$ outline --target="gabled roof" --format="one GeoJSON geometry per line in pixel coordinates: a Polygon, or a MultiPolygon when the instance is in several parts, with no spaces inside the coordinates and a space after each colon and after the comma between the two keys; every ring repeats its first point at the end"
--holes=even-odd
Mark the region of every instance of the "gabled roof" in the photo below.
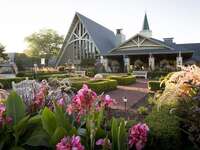
{"type": "Polygon", "coordinates": [[[153,43],[155,43],[159,45],[163,48],[169,49],[170,50],[174,50],[174,48],[168,45],[164,42],[153,38],[147,37],[143,35],[139,34],[137,34],[135,35],[124,42],[117,47],[114,48],[109,51],[109,53],[112,53],[116,51],[120,51],[122,46],[124,46],[125,45],[133,39],[139,36],[140,37],[144,38],[152,42],[153,43]]]}
{"type": "Polygon", "coordinates": [[[109,51],[107,50],[113,49],[116,45],[116,38],[114,32],[99,24],[88,18],[77,12],[76,14],[79,18],[86,29],[89,33],[91,37],[102,54],[106,53],[109,51]]]}

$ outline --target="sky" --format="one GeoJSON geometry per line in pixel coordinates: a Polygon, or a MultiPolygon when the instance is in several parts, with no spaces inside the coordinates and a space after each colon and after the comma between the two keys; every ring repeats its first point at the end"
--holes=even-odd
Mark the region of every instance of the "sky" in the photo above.
{"type": "Polygon", "coordinates": [[[123,28],[123,32],[126,36],[127,39],[136,34],[141,30],[145,12],[147,13],[149,24],[154,38],[161,39],[167,37],[174,37],[174,41],[177,43],[200,43],[200,0],[0,0],[0,43],[6,46],[6,52],[21,52],[26,49],[27,45],[24,38],[37,31],[44,28],[50,28],[55,30],[60,34],[65,36],[67,33],[75,13],[78,12],[86,16],[104,26],[115,32],[116,28],[123,28]]]}

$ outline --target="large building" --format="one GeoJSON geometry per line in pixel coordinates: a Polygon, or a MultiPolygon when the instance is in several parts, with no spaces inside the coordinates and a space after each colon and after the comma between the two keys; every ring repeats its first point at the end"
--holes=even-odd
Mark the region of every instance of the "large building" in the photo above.
{"type": "Polygon", "coordinates": [[[200,63],[200,43],[192,43],[176,44],[173,40],[173,38],[164,38],[163,41],[156,39],[152,37],[152,32],[150,29],[146,13],[145,15],[142,28],[140,32],[127,40],[125,39],[125,35],[123,35],[121,29],[117,29],[116,34],[112,31],[101,25],[84,16],[79,13],[76,13],[73,20],[66,37],[64,43],[58,56],[56,65],[58,66],[67,63],[77,64],[77,65],[81,63],[81,60],[93,58],[99,60],[104,66],[106,71],[111,72],[120,72],[125,71],[131,67],[134,69],[141,69],[145,70],[149,69],[153,69],[165,66],[171,67],[175,67],[184,63],[200,63]]]}

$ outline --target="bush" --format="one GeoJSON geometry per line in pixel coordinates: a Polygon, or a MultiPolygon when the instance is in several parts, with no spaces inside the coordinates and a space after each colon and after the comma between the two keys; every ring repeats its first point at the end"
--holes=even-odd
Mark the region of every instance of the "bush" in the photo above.
{"type": "Polygon", "coordinates": [[[140,106],[137,110],[138,113],[142,115],[146,115],[148,110],[146,107],[142,106],[140,106]]]}
{"type": "Polygon", "coordinates": [[[162,89],[160,85],[161,82],[159,81],[148,81],[148,89],[152,91],[162,90],[160,89],[162,89]]]}
{"type": "Polygon", "coordinates": [[[158,79],[163,76],[165,76],[170,72],[164,71],[151,71],[153,72],[148,72],[147,77],[148,75],[148,79],[158,79]]]}
{"type": "Polygon", "coordinates": [[[136,77],[134,76],[111,76],[107,78],[110,78],[108,79],[116,80],[119,86],[120,85],[127,85],[132,84],[136,82],[136,77]]]}
{"type": "Polygon", "coordinates": [[[87,84],[92,90],[99,94],[103,93],[104,92],[110,91],[116,89],[117,85],[117,81],[113,80],[99,80],[97,81],[74,81],[70,82],[72,83],[72,87],[76,90],[74,91],[77,91],[82,88],[83,83],[84,84],[87,84]]]}
{"type": "Polygon", "coordinates": [[[163,109],[159,111],[156,110],[156,109],[152,109],[154,110],[145,118],[145,121],[148,125],[150,129],[150,132],[146,149],[154,149],[171,150],[175,150],[180,149],[180,135],[179,122],[178,118],[175,115],[169,114],[169,110],[167,109],[163,109]]]}
{"type": "Polygon", "coordinates": [[[91,69],[87,69],[86,72],[86,76],[90,77],[94,77],[96,73],[96,72],[95,68],[89,68],[91,69]]]}
{"type": "Polygon", "coordinates": [[[0,83],[2,84],[4,89],[11,89],[12,87],[12,82],[15,81],[13,82],[17,83],[21,81],[25,80],[25,77],[16,77],[16,78],[2,79],[0,79],[0,83]]]}

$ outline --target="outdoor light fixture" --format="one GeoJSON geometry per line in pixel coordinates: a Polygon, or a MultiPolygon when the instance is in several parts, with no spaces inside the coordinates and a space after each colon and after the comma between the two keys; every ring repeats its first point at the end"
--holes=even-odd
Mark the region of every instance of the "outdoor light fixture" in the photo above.
{"type": "Polygon", "coordinates": [[[126,111],[126,107],[127,99],[125,95],[123,98],[123,101],[125,105],[125,113],[126,111]]]}

